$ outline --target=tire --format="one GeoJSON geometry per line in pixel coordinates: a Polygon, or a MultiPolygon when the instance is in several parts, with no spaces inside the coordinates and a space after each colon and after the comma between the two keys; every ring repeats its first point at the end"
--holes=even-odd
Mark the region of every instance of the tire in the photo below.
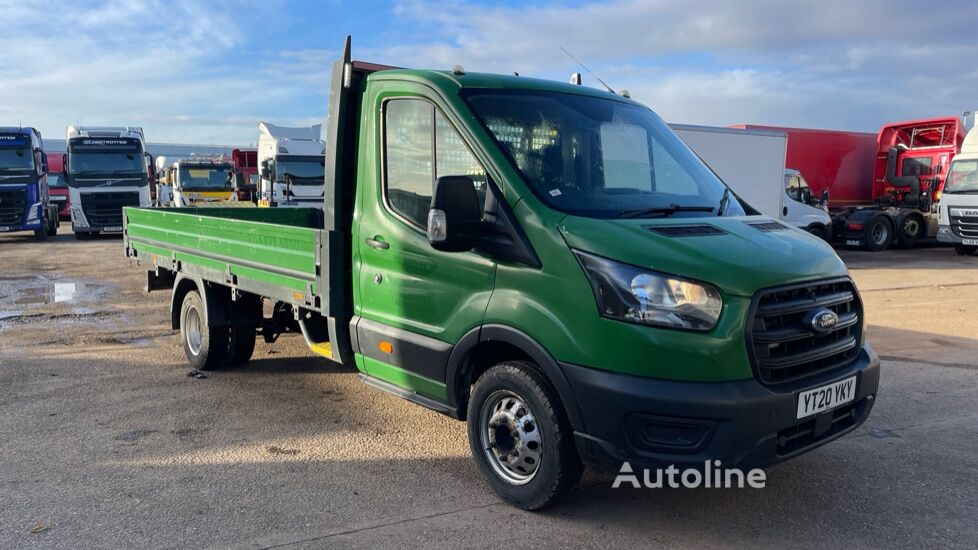
{"type": "Polygon", "coordinates": [[[870,221],[866,226],[865,231],[865,240],[864,249],[871,251],[879,251],[886,250],[891,244],[893,237],[893,231],[890,223],[888,219],[882,216],[878,216],[870,221]]]}
{"type": "Polygon", "coordinates": [[[48,237],[48,230],[46,226],[42,228],[36,229],[34,231],[35,240],[40,241],[46,241],[48,237]]]}
{"type": "Polygon", "coordinates": [[[974,246],[969,246],[961,244],[954,244],[954,250],[958,255],[967,256],[975,255],[978,251],[978,247],[974,246]]]}
{"type": "Polygon", "coordinates": [[[92,237],[89,233],[85,232],[74,232],[74,235],[75,239],[80,241],[83,240],[88,240],[92,237]]]}
{"type": "Polygon", "coordinates": [[[56,214],[54,217],[49,219],[49,224],[47,230],[47,235],[52,237],[57,236],[59,224],[58,219],[56,214]]]}
{"type": "Polygon", "coordinates": [[[470,448],[479,470],[492,490],[502,499],[524,510],[538,510],[556,501],[577,484],[582,472],[582,464],[574,442],[572,429],[557,395],[546,380],[525,361],[507,361],[490,368],[475,382],[468,404],[468,432],[470,448]]]}
{"type": "Polygon", "coordinates": [[[227,365],[232,367],[246,364],[251,358],[254,351],[256,340],[256,325],[252,323],[235,325],[230,328],[229,335],[228,354],[227,365]]]}
{"type": "Polygon", "coordinates": [[[180,329],[181,339],[189,364],[199,370],[213,370],[218,369],[226,365],[228,356],[229,334],[228,327],[211,327],[208,323],[202,298],[198,291],[192,290],[185,295],[181,306],[180,319],[180,329]]]}
{"type": "Polygon", "coordinates": [[[900,228],[898,232],[898,240],[901,247],[908,248],[912,248],[916,246],[926,230],[926,226],[924,221],[920,216],[914,215],[909,215],[904,218],[900,224],[900,228]]]}

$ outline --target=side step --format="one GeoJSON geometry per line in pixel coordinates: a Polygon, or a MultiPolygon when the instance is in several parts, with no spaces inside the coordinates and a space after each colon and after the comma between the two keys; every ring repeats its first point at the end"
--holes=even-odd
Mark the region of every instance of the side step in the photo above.
{"type": "Polygon", "coordinates": [[[400,387],[380,379],[362,373],[357,374],[363,383],[412,402],[421,406],[446,415],[452,416],[452,411],[448,406],[409,390],[404,389],[400,387]]]}

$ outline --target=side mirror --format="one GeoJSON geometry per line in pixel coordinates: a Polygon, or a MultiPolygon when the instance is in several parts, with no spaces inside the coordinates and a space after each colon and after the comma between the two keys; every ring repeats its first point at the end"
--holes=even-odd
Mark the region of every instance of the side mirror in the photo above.
{"type": "Polygon", "coordinates": [[[67,177],[68,171],[68,157],[66,153],[62,155],[62,175],[66,177],[67,177]]]}
{"type": "Polygon", "coordinates": [[[271,180],[271,159],[266,159],[262,161],[260,169],[260,174],[262,179],[271,180]]]}
{"type": "Polygon", "coordinates": [[[446,176],[437,178],[428,216],[427,234],[430,245],[437,250],[448,252],[464,252],[474,248],[483,231],[482,213],[474,182],[469,176],[446,176]]]}
{"type": "Polygon", "coordinates": [[[41,165],[42,175],[47,173],[49,168],[47,154],[41,150],[40,156],[41,154],[41,165]]]}
{"type": "Polygon", "coordinates": [[[822,205],[828,204],[829,200],[829,191],[828,189],[824,189],[821,194],[819,204],[822,205]]]}

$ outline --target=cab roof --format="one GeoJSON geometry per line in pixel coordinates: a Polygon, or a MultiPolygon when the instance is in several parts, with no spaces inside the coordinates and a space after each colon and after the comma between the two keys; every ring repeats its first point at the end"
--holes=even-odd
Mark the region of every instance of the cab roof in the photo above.
{"type": "Polygon", "coordinates": [[[454,88],[456,92],[462,89],[493,89],[511,91],[526,90],[580,95],[613,100],[640,105],[630,99],[608,91],[586,86],[538,78],[513,75],[504,75],[489,73],[458,73],[450,71],[419,69],[399,69],[395,68],[375,71],[368,76],[368,80],[382,80],[387,79],[410,80],[426,83],[446,90],[454,88]]]}

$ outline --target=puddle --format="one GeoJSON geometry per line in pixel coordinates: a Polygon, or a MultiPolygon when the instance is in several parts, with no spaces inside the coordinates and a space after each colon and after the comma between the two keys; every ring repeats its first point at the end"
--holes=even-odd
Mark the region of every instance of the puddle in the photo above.
{"type": "MultiPolygon", "coordinates": [[[[108,295],[111,285],[86,281],[66,280],[57,280],[39,276],[15,278],[11,277],[0,279],[0,307],[7,306],[13,310],[17,310],[42,305],[79,303],[95,301],[108,295]]],[[[0,319],[18,314],[0,308],[0,319]]]]}

